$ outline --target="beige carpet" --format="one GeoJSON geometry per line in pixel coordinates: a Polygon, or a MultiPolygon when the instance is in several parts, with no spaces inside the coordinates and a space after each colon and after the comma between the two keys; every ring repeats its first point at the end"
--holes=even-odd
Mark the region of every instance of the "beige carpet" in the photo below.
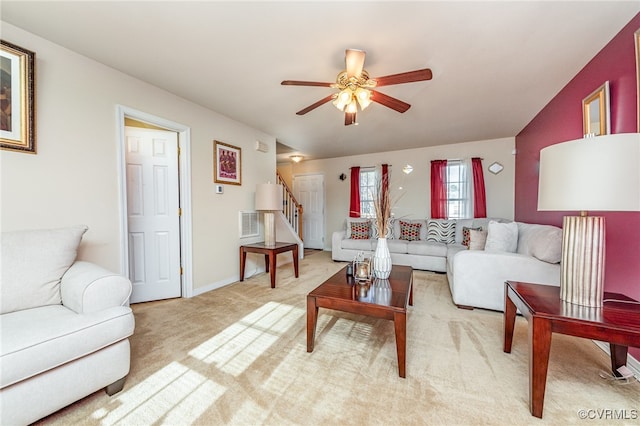
{"type": "Polygon", "coordinates": [[[41,424],[206,425],[398,425],[475,424],[640,424],[640,383],[614,384],[599,377],[599,371],[608,369],[609,358],[590,341],[559,335],[553,337],[543,420],[530,416],[528,405],[527,339],[526,320],[518,317],[512,354],[502,352],[502,313],[479,310],[458,310],[452,303],[445,275],[416,270],[414,277],[414,305],[408,314],[407,359],[407,379],[398,378],[393,322],[320,309],[314,353],[306,353],[306,294],[344,265],[330,261],[329,253],[319,253],[307,257],[300,263],[301,278],[294,279],[291,264],[278,268],[276,289],[270,289],[267,273],[191,299],[179,299],[135,305],[136,328],[132,343],[132,369],[124,390],[110,399],[102,390],[43,420],[41,424]],[[577,412],[587,409],[590,420],[582,420],[577,412]]]}

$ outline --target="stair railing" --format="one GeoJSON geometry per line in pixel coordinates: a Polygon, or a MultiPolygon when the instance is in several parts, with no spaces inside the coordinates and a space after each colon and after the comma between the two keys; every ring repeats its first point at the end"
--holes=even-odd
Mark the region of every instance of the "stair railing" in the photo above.
{"type": "Polygon", "coordinates": [[[294,230],[298,235],[301,240],[303,240],[303,228],[302,224],[303,208],[301,204],[296,199],[291,190],[278,171],[276,171],[277,179],[277,183],[282,185],[283,189],[283,213],[294,230]]]}

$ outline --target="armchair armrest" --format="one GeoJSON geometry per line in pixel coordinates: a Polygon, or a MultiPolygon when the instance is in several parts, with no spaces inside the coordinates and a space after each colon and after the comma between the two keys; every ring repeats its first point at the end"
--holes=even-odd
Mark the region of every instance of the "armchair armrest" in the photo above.
{"type": "Polygon", "coordinates": [[[61,295],[63,305],[79,313],[95,312],[110,307],[127,305],[132,291],[132,285],[129,279],[121,275],[112,272],[92,263],[84,261],[76,261],[61,278],[61,295]]]}

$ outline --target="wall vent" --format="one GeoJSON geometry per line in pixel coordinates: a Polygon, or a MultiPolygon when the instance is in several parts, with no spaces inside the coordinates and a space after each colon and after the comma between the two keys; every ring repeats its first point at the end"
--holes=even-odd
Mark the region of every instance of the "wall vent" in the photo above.
{"type": "Polygon", "coordinates": [[[239,222],[240,228],[240,238],[254,237],[259,236],[260,231],[259,227],[258,214],[256,211],[240,211],[240,218],[239,222]]]}

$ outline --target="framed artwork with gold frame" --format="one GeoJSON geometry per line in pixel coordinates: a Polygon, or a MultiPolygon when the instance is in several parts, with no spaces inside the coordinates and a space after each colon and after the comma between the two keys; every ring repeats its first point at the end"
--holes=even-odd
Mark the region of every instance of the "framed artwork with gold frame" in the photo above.
{"type": "Polygon", "coordinates": [[[603,85],[599,87],[585,98],[582,102],[583,112],[583,136],[600,136],[610,133],[610,118],[609,95],[609,81],[606,81],[603,85]]]}
{"type": "Polygon", "coordinates": [[[218,141],[214,141],[214,182],[236,185],[241,185],[242,177],[242,173],[241,148],[237,147],[218,141]]]}
{"type": "Polygon", "coordinates": [[[36,154],[35,124],[35,53],[0,39],[0,149],[17,151],[36,154]]]}

